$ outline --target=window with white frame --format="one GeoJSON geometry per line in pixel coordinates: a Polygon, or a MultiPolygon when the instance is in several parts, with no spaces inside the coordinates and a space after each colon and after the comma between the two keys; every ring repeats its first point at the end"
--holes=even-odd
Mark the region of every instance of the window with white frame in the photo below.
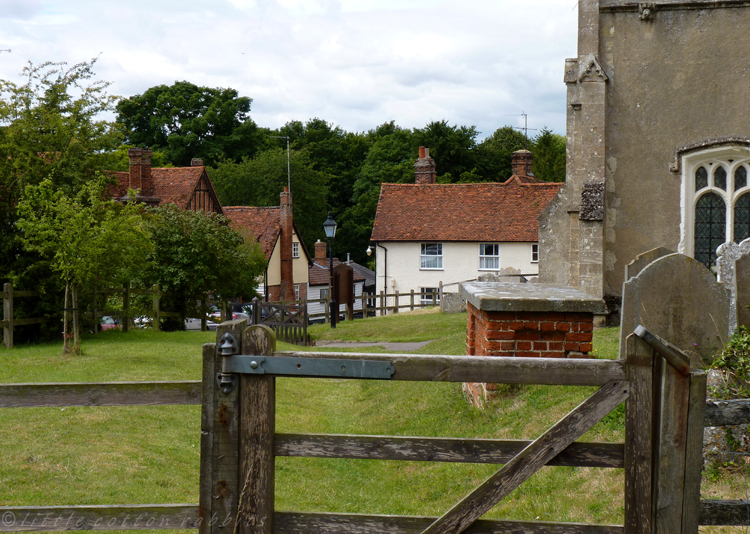
{"type": "Polygon", "coordinates": [[[300,284],[294,284],[295,300],[295,301],[299,301],[300,299],[300,284]]]}
{"type": "Polygon", "coordinates": [[[495,243],[481,243],[479,246],[479,270],[499,270],[500,266],[499,257],[499,244],[495,243]]]}
{"type": "Polygon", "coordinates": [[[534,243],[532,244],[531,245],[531,262],[534,263],[538,263],[539,261],[539,253],[538,244],[534,243]]]}
{"type": "Polygon", "coordinates": [[[750,151],[744,147],[723,146],[687,155],[682,158],[682,213],[681,236],[679,251],[694,258],[710,268],[716,264],[716,249],[722,244],[729,241],[740,242],[750,236],[750,187],[748,187],[748,173],[750,169],[750,151]]]}
{"type": "Polygon", "coordinates": [[[293,242],[292,245],[292,257],[295,258],[299,258],[299,242],[293,242]]]}
{"type": "Polygon", "coordinates": [[[440,296],[438,288],[430,287],[420,287],[420,303],[424,305],[428,305],[433,303],[433,295],[435,304],[440,304],[440,296]]]}
{"type": "Polygon", "coordinates": [[[420,269],[443,269],[443,256],[442,243],[421,243],[421,256],[420,269]]]}
{"type": "Polygon", "coordinates": [[[320,299],[325,300],[329,299],[328,298],[329,292],[329,288],[325,287],[327,288],[321,288],[320,291],[320,299]]]}

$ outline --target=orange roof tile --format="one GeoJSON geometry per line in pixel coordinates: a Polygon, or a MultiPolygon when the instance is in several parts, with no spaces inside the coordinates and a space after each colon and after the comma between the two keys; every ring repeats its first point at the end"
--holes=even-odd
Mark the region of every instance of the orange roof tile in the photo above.
{"type": "MultiPolygon", "coordinates": [[[[192,167],[160,168],[152,168],[151,172],[153,187],[153,196],[161,198],[161,204],[172,203],[183,209],[187,209],[191,198],[198,187],[201,178],[205,172],[205,166],[196,166],[192,167]]],[[[112,190],[112,196],[121,197],[127,194],[129,182],[129,172],[111,171],[110,173],[118,181],[112,190]]],[[[216,196],[212,183],[207,180],[215,198],[216,196]]]]}
{"type": "Polygon", "coordinates": [[[229,218],[231,226],[239,231],[244,230],[249,231],[252,235],[261,245],[267,259],[270,259],[272,253],[281,231],[280,218],[280,207],[260,207],[232,206],[223,208],[225,216],[229,218]]]}
{"type": "Polygon", "coordinates": [[[538,242],[538,217],[556,194],[563,183],[524,183],[512,178],[504,183],[440,184],[419,185],[413,184],[382,184],[371,241],[459,241],[482,242],[538,242]]]}

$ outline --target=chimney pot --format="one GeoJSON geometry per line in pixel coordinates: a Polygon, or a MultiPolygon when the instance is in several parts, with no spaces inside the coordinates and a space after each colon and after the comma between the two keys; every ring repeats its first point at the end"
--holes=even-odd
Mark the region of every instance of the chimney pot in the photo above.
{"type": "Polygon", "coordinates": [[[420,146],[419,149],[419,158],[425,158],[426,156],[425,146],[420,146]]]}

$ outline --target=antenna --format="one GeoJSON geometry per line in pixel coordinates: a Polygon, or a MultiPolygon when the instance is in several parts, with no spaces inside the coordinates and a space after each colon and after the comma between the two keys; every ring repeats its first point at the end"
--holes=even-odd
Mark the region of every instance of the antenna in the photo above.
{"type": "Polygon", "coordinates": [[[527,147],[528,139],[528,130],[535,131],[538,129],[532,128],[528,128],[527,121],[528,116],[524,111],[519,115],[504,115],[507,116],[522,116],[524,119],[524,127],[511,127],[514,129],[521,131],[523,131],[524,135],[524,149],[528,148],[527,147]]]}
{"type": "Polygon", "coordinates": [[[291,184],[290,161],[290,138],[287,136],[269,136],[275,138],[286,139],[287,148],[288,180],[288,189],[291,194],[291,184]]]}

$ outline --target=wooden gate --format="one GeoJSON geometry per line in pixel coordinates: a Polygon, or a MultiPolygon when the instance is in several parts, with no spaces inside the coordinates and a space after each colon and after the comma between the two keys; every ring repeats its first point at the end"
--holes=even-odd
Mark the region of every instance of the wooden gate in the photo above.
{"type": "Polygon", "coordinates": [[[268,326],[279,340],[289,343],[301,345],[307,345],[307,333],[308,317],[306,303],[287,305],[280,303],[267,303],[255,298],[253,302],[253,315],[251,319],[251,324],[268,326]]]}
{"type": "Polygon", "coordinates": [[[244,322],[226,323],[216,359],[204,367],[200,507],[203,518],[217,518],[216,522],[202,522],[201,533],[332,533],[403,534],[544,532],[631,533],[673,532],[698,533],[703,417],[705,409],[705,372],[691,370],[686,355],[641,328],[627,338],[627,361],[461,356],[434,356],[379,354],[276,352],[273,332],[262,326],[245,327],[244,322]],[[534,441],[495,441],[488,444],[487,440],[288,434],[275,433],[275,376],[325,376],[342,378],[592,386],[601,388],[534,441]],[[278,456],[503,463],[503,467],[439,518],[341,514],[278,512],[274,511],[274,458],[278,456]],[[617,526],[479,520],[486,512],[546,464],[625,468],[625,525],[617,526]],[[578,443],[574,441],[622,402],[626,403],[625,444],[578,443]]]}

